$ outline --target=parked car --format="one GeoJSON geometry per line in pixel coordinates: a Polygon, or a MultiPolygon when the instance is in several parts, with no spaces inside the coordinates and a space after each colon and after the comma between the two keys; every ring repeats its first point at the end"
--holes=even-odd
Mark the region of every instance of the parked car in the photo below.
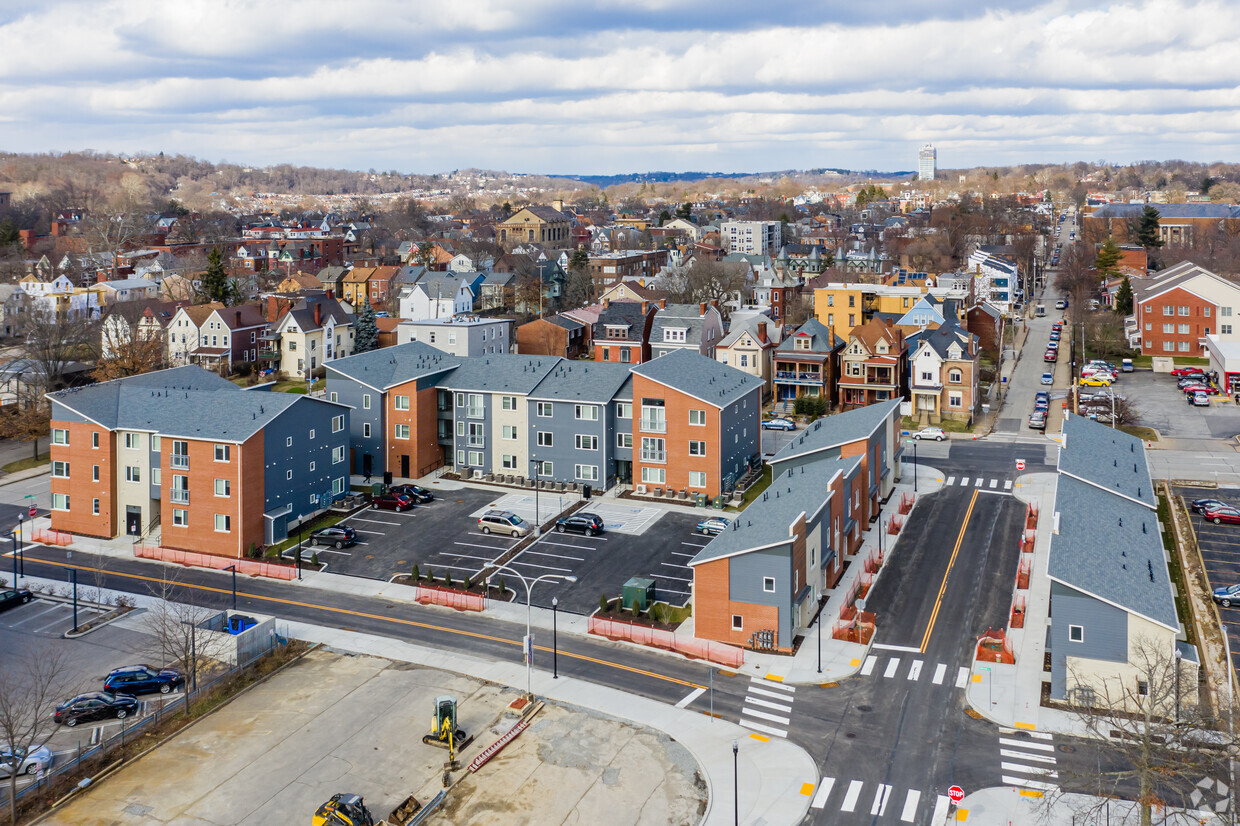
{"type": "Polygon", "coordinates": [[[1210,508],[1204,511],[1204,515],[1206,519],[1216,524],[1220,524],[1225,522],[1229,524],[1240,524],[1240,509],[1233,506],[1224,504],[1210,508]]]}
{"type": "Polygon", "coordinates": [[[58,705],[53,714],[54,721],[70,727],[76,726],[80,722],[88,722],[112,717],[120,719],[137,712],[138,702],[135,697],[127,694],[116,694],[109,692],[91,692],[74,697],[58,705]]]}
{"type": "Polygon", "coordinates": [[[355,544],[357,537],[355,529],[350,526],[338,524],[317,529],[310,534],[309,541],[310,545],[330,545],[338,549],[355,544]]]}
{"type": "Polygon", "coordinates": [[[1121,360],[1121,372],[1134,372],[1135,369],[1133,361],[1131,358],[1125,358],[1121,360]]]}
{"type": "Polygon", "coordinates": [[[1057,331],[1053,331],[1049,335],[1049,340],[1053,342],[1057,342],[1061,339],[1061,334],[1057,331]]]}
{"type": "Polygon", "coordinates": [[[1049,400],[1040,398],[1035,400],[1034,411],[1048,412],[1049,408],[1049,400]]]}
{"type": "Polygon", "coordinates": [[[1057,350],[1053,349],[1047,349],[1044,355],[1044,362],[1053,362],[1057,361],[1057,350]]]}
{"type": "Polygon", "coordinates": [[[1056,302],[1055,307],[1057,309],[1066,309],[1069,303],[1065,300],[1060,300],[1056,302]]]}
{"type": "Polygon", "coordinates": [[[1052,325],[1052,331],[1058,332],[1062,331],[1063,326],[1063,322],[1054,322],[1052,325]]]}
{"type": "Polygon", "coordinates": [[[432,492],[418,485],[410,484],[405,485],[396,485],[389,488],[389,492],[401,494],[410,498],[414,503],[423,504],[431,501],[434,499],[432,492]]]}
{"type": "Polygon", "coordinates": [[[15,773],[29,775],[34,774],[41,768],[45,770],[51,767],[54,758],[51,749],[46,746],[41,746],[26,754],[23,749],[17,749],[16,753],[10,745],[0,745],[0,778],[9,778],[15,773]]]}
{"type": "Polygon", "coordinates": [[[595,513],[580,512],[561,518],[556,522],[555,531],[562,533],[568,531],[582,533],[588,536],[593,536],[604,531],[604,523],[601,517],[595,513]]]}
{"type": "Polygon", "coordinates": [[[488,510],[478,520],[479,529],[485,534],[496,533],[507,534],[515,538],[519,538],[528,535],[531,529],[529,524],[524,521],[521,517],[509,511],[495,510],[488,510]]]}
{"type": "Polygon", "coordinates": [[[1211,385],[1198,383],[1196,384],[1188,384],[1180,388],[1190,400],[1193,394],[1197,392],[1201,392],[1210,395],[1217,395],[1220,391],[1211,385]]]}
{"type": "Polygon", "coordinates": [[[1043,385],[1052,385],[1054,380],[1053,373],[1046,372],[1041,375],[1040,383],[1043,385]]]}
{"type": "Polygon", "coordinates": [[[1047,416],[1046,412],[1039,410],[1035,410],[1030,416],[1028,422],[1030,428],[1034,429],[1045,430],[1047,422],[1047,416]]]}
{"type": "Polygon", "coordinates": [[[791,420],[786,418],[778,417],[762,421],[762,428],[768,430],[777,430],[792,431],[796,430],[796,424],[791,420]]]}
{"type": "Polygon", "coordinates": [[[1204,375],[1204,371],[1199,367],[1183,367],[1179,368],[1173,369],[1170,374],[1175,377],[1183,377],[1191,375],[1204,375]]]}
{"type": "Polygon", "coordinates": [[[1230,607],[1234,604],[1240,604],[1240,583],[1216,588],[1212,592],[1212,599],[1217,603],[1225,607],[1230,607]]]}
{"type": "Polygon", "coordinates": [[[1098,374],[1082,376],[1079,380],[1079,386],[1096,386],[1107,387],[1112,383],[1108,375],[1098,374]]]}
{"type": "Polygon", "coordinates": [[[706,535],[718,535],[732,525],[729,519],[717,516],[715,517],[709,517],[698,522],[696,528],[697,531],[706,535]]]}
{"type": "Polygon", "coordinates": [[[372,503],[373,507],[377,509],[389,509],[398,512],[414,507],[413,500],[409,497],[402,494],[389,492],[375,497],[372,503]]]}
{"type": "Polygon", "coordinates": [[[1190,511],[1194,513],[1201,513],[1210,508],[1218,506],[1222,506],[1226,504],[1220,500],[1212,498],[1203,498],[1190,501],[1190,511]]]}
{"type": "Polygon", "coordinates": [[[28,588],[9,589],[0,592],[0,611],[28,603],[34,598],[32,593],[28,588]]]}
{"type": "Polygon", "coordinates": [[[105,692],[135,695],[155,692],[166,694],[185,684],[185,674],[175,669],[156,669],[148,665],[142,664],[113,669],[105,679],[103,687],[105,692]]]}
{"type": "Polygon", "coordinates": [[[1190,395],[1189,400],[1193,406],[1197,406],[1210,407],[1210,399],[1208,394],[1204,391],[1196,391],[1190,395]]]}
{"type": "Polygon", "coordinates": [[[913,434],[913,439],[920,440],[931,439],[937,441],[943,441],[945,438],[945,433],[941,427],[930,426],[921,428],[913,434]]]}
{"type": "Polygon", "coordinates": [[[1186,387],[1194,385],[1200,385],[1204,386],[1208,383],[1203,375],[1191,375],[1180,378],[1177,382],[1177,387],[1183,389],[1186,387]]]}

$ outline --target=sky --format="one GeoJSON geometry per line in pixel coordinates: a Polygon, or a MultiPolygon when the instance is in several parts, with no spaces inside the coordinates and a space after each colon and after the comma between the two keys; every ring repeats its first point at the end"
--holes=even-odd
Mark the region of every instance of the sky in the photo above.
{"type": "Polygon", "coordinates": [[[47,0],[38,4],[0,1],[0,150],[182,153],[207,160],[435,173],[470,167],[549,174],[612,174],[658,170],[738,172],[826,168],[914,170],[920,144],[934,143],[941,168],[1105,160],[1240,161],[1239,3],[1154,0],[1139,2],[956,0],[748,0],[259,0],[47,0]]]}

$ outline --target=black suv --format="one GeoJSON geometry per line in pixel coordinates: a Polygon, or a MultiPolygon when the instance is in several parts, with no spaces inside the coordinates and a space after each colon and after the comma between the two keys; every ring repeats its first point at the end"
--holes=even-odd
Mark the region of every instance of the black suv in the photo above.
{"type": "Polygon", "coordinates": [[[313,531],[309,538],[310,545],[332,545],[338,549],[355,544],[356,540],[356,530],[350,526],[344,525],[332,525],[313,531]]]}
{"type": "Polygon", "coordinates": [[[74,697],[60,704],[54,711],[54,721],[73,728],[78,722],[99,720],[109,717],[120,719],[137,712],[139,703],[133,696],[126,694],[115,694],[108,692],[92,692],[74,697]]]}
{"type": "Polygon", "coordinates": [[[418,485],[408,484],[410,485],[398,485],[390,487],[388,492],[402,494],[408,497],[418,504],[424,504],[433,500],[434,497],[430,491],[418,485]]]}
{"type": "Polygon", "coordinates": [[[604,522],[598,514],[580,512],[557,520],[555,528],[557,532],[573,531],[590,536],[604,532],[604,522]]]}
{"type": "Polygon", "coordinates": [[[143,664],[123,667],[111,671],[105,679],[103,689],[108,692],[123,694],[140,694],[157,692],[167,694],[185,683],[185,676],[175,669],[155,669],[148,665],[143,664]]]}

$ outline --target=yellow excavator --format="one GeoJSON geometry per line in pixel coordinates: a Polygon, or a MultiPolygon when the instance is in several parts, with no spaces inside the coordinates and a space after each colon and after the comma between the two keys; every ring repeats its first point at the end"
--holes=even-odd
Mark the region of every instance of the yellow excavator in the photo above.
{"type": "Polygon", "coordinates": [[[350,793],[339,793],[332,796],[330,800],[320,806],[314,815],[312,822],[313,826],[374,826],[374,821],[361,796],[350,793]]]}
{"type": "Polygon", "coordinates": [[[474,739],[463,730],[457,727],[457,701],[453,696],[443,695],[435,698],[434,703],[431,731],[421,739],[425,743],[449,750],[449,763],[455,763],[455,757],[458,751],[465,748],[474,739]]]}

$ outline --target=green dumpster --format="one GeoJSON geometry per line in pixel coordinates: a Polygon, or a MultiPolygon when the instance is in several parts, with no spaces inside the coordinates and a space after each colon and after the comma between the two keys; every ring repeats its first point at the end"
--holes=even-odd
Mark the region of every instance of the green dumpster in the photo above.
{"type": "Polygon", "coordinates": [[[629,609],[640,610],[645,610],[655,601],[655,579],[639,577],[633,577],[626,581],[622,588],[622,606],[629,609]]]}
{"type": "Polygon", "coordinates": [[[696,496],[696,503],[698,507],[706,507],[708,504],[708,499],[707,495],[699,492],[696,496]]]}

